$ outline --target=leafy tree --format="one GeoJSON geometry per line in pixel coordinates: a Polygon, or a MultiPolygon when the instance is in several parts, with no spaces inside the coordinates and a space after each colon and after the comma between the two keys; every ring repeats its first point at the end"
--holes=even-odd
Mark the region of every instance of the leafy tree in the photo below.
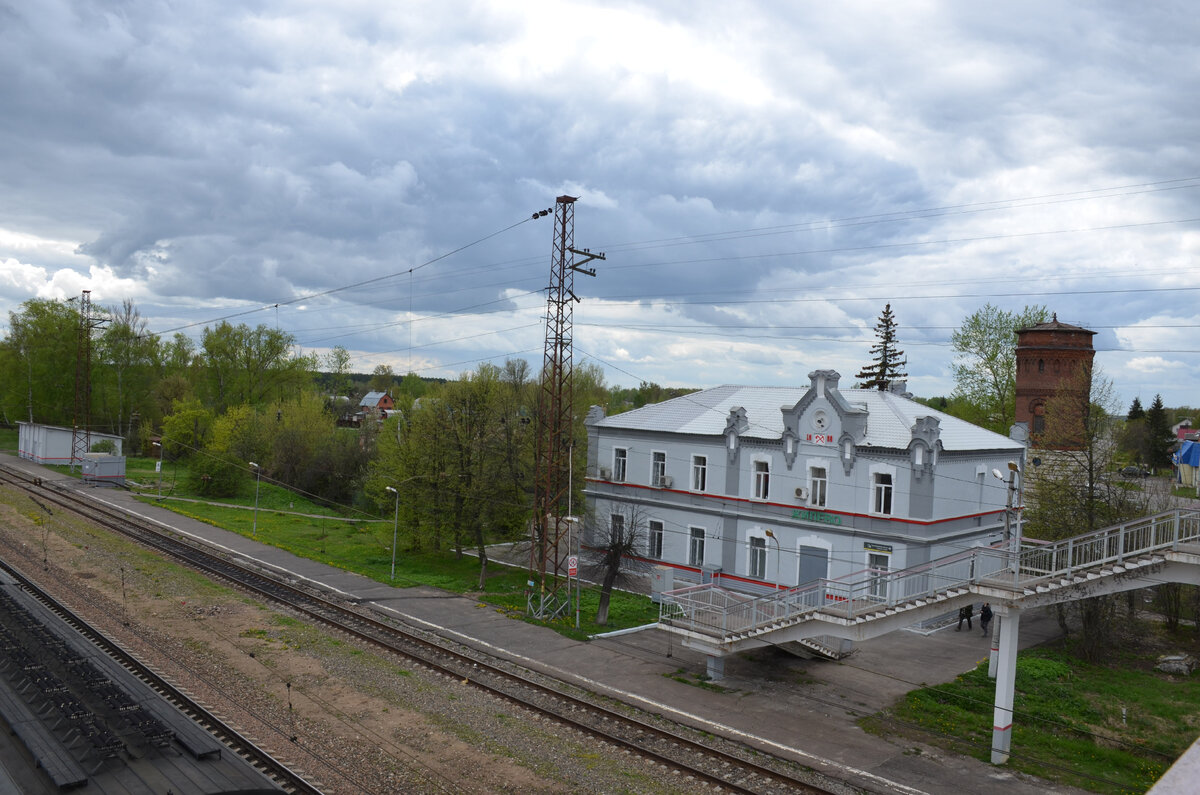
{"type": "Polygon", "coordinates": [[[531,466],[531,424],[523,422],[522,407],[531,397],[523,368],[482,365],[478,370],[430,391],[417,407],[413,407],[401,417],[389,418],[379,438],[377,458],[368,467],[365,491],[382,508],[391,506],[396,495],[387,491],[388,486],[400,492],[398,512],[412,544],[420,546],[423,534],[437,548],[441,546],[443,530],[450,530],[453,545],[459,554],[468,543],[476,548],[480,562],[480,587],[487,573],[487,542],[523,533],[528,516],[528,494],[531,466]]]}
{"type": "Polygon", "coordinates": [[[71,426],[74,414],[74,384],[78,346],[79,316],[77,309],[66,302],[38,299],[32,299],[21,305],[20,310],[9,314],[9,333],[0,344],[0,408],[6,421],[21,420],[71,426]]]}
{"type": "Polygon", "coordinates": [[[1146,413],[1140,402],[1139,398],[1135,396],[1130,406],[1127,416],[1127,421],[1135,421],[1143,418],[1146,413]]]}
{"type": "Polygon", "coordinates": [[[951,367],[956,383],[954,397],[967,401],[975,407],[974,417],[964,417],[997,432],[1006,434],[1014,419],[1017,331],[1047,321],[1048,313],[1045,306],[1028,306],[1020,313],[1007,312],[989,303],[965,319],[961,327],[952,334],[951,343],[957,357],[951,367]]]}
{"type": "Polygon", "coordinates": [[[189,467],[189,487],[213,496],[233,496],[241,492],[247,480],[247,472],[251,478],[258,477],[249,466],[251,460],[263,468],[262,475],[266,476],[272,471],[268,456],[270,447],[269,430],[266,417],[250,405],[233,406],[214,421],[207,443],[198,455],[192,457],[189,467]]]}
{"type": "Polygon", "coordinates": [[[197,400],[193,399],[188,401],[176,401],[171,414],[163,420],[162,442],[164,446],[164,455],[173,459],[190,457],[199,452],[207,443],[214,420],[213,413],[197,400]]]}
{"type": "Polygon", "coordinates": [[[381,392],[390,392],[394,386],[395,380],[395,376],[391,365],[381,364],[374,368],[369,384],[368,391],[381,392]]]}
{"type": "Polygon", "coordinates": [[[1155,398],[1146,414],[1145,459],[1147,466],[1154,470],[1171,465],[1170,451],[1174,441],[1171,435],[1169,419],[1160,394],[1156,394],[1155,398]]]}
{"type": "Polygon", "coordinates": [[[321,360],[330,377],[327,383],[330,391],[334,396],[349,397],[353,384],[351,376],[351,357],[348,350],[343,346],[338,345],[333,347],[327,355],[321,360]]]}
{"type": "Polygon", "coordinates": [[[877,341],[870,349],[873,359],[872,364],[864,366],[856,376],[860,381],[860,388],[886,390],[891,382],[907,377],[907,373],[900,371],[907,363],[903,352],[897,348],[896,323],[888,302],[879,318],[875,328],[877,341]]]}
{"type": "Polygon", "coordinates": [[[122,436],[130,436],[134,415],[157,415],[156,405],[152,399],[154,385],[159,379],[156,365],[159,357],[158,338],[147,333],[146,323],[132,301],[127,299],[120,308],[109,312],[109,321],[100,336],[97,347],[99,368],[93,370],[98,388],[94,394],[93,405],[102,407],[114,432],[122,436]]]}
{"type": "Polygon", "coordinates": [[[244,405],[260,405],[294,395],[310,383],[315,365],[314,357],[293,355],[294,336],[264,325],[251,329],[244,324],[233,326],[223,321],[217,327],[203,331],[200,358],[203,375],[203,394],[208,404],[219,412],[231,406],[244,405]]]}

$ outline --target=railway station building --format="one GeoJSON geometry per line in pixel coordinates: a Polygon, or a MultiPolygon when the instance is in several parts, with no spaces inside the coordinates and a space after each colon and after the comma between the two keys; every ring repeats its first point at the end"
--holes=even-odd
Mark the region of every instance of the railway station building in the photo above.
{"type": "Polygon", "coordinates": [[[660,591],[715,579],[725,588],[755,593],[859,573],[907,569],[962,550],[1003,541],[1011,461],[1024,471],[1024,444],[924,406],[904,393],[904,384],[893,384],[890,390],[842,389],[837,371],[819,370],[809,373],[809,387],[720,386],[609,417],[598,406],[589,411],[587,493],[592,514],[583,543],[593,543],[597,528],[619,522],[637,529],[645,559],[659,565],[660,591]]]}

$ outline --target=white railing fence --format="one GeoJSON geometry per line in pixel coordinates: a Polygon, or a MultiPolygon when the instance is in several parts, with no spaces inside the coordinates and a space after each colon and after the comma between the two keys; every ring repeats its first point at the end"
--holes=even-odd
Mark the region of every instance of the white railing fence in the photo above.
{"type": "Polygon", "coordinates": [[[834,580],[824,579],[759,597],[727,590],[716,582],[663,593],[660,622],[722,637],[742,636],[798,622],[817,611],[852,619],[983,583],[1020,591],[1037,582],[1071,576],[1087,570],[1102,569],[1156,551],[1177,548],[1179,544],[1200,542],[1200,511],[1173,510],[1056,542],[1024,545],[1017,555],[999,546],[964,551],[913,568],[891,572],[866,569],[834,580]]]}

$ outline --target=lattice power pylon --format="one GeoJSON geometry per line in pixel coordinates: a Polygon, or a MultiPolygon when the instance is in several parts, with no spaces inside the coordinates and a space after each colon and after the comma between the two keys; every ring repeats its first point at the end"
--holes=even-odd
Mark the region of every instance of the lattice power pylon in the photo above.
{"type": "Polygon", "coordinates": [[[545,347],[538,402],[536,444],[534,511],[531,532],[530,581],[532,585],[528,598],[527,612],[537,618],[554,618],[570,607],[566,559],[570,551],[564,542],[569,532],[568,511],[573,431],[573,329],[573,303],[579,300],[573,292],[575,272],[594,277],[595,271],[580,266],[605,256],[574,248],[574,197],[563,195],[556,200],[551,278],[548,294],[545,347]]]}
{"type": "Polygon", "coordinates": [[[106,322],[103,318],[93,317],[90,290],[83,290],[79,306],[79,318],[73,423],[71,469],[78,463],[82,466],[82,462],[91,446],[90,429],[91,383],[91,346],[92,330],[101,326],[106,322]]]}

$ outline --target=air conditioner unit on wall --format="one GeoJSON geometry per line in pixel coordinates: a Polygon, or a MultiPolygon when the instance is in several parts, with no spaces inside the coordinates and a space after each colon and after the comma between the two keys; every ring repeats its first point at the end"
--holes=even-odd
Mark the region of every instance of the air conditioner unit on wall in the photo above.
{"type": "Polygon", "coordinates": [[[599,471],[599,475],[601,479],[611,479],[612,472],[610,468],[604,467],[600,467],[599,471]]]}
{"type": "Polygon", "coordinates": [[[795,495],[796,499],[801,500],[806,500],[808,497],[808,488],[800,486],[795,489],[795,495]]]}
{"type": "Polygon", "coordinates": [[[659,485],[663,488],[671,488],[673,484],[673,479],[669,476],[661,476],[659,485]]]}

